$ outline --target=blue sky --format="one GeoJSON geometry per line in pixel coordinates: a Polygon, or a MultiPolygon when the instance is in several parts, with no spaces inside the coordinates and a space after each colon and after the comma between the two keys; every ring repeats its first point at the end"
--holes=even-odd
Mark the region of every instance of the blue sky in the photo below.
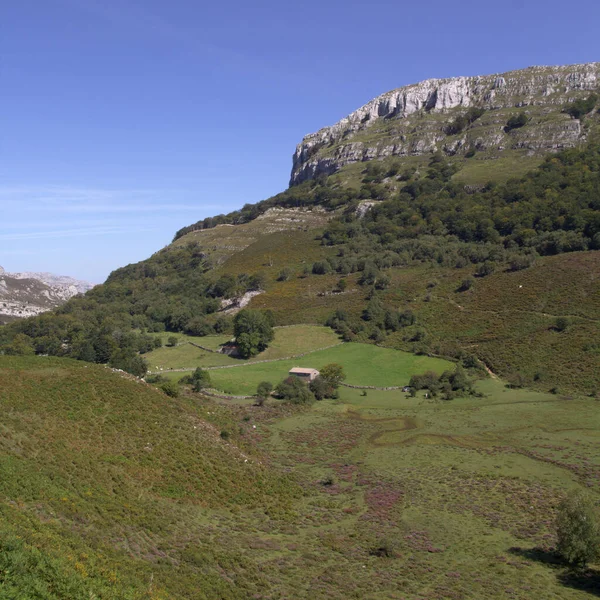
{"type": "Polygon", "coordinates": [[[581,0],[573,6],[552,0],[509,0],[502,3],[433,0],[422,2],[307,0],[303,2],[258,1],[201,2],[194,0],[22,0],[2,5],[0,32],[0,264],[10,271],[43,269],[100,283],[114,268],[143,259],[170,242],[175,230],[206,216],[226,212],[273,195],[287,187],[293,149],[305,134],[331,124],[382,92],[427,78],[492,73],[539,64],[565,64],[600,60],[600,6],[597,0],[581,0]]]}

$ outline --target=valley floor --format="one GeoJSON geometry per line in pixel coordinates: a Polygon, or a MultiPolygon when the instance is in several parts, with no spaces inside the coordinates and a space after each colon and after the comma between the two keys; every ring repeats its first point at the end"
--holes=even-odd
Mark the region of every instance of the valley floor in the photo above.
{"type": "Polygon", "coordinates": [[[443,402],[391,392],[342,390],[340,401],[318,402],[312,410],[286,417],[267,420],[265,445],[274,464],[294,472],[303,482],[306,495],[290,522],[276,524],[272,521],[253,535],[250,547],[260,548],[261,572],[270,574],[271,593],[261,597],[405,599],[486,598],[588,598],[599,593],[600,574],[597,570],[579,578],[568,575],[553,558],[555,508],[567,490],[581,486],[600,493],[600,421],[597,401],[565,398],[521,390],[508,390],[500,381],[486,380],[477,385],[487,397],[443,402]]]}

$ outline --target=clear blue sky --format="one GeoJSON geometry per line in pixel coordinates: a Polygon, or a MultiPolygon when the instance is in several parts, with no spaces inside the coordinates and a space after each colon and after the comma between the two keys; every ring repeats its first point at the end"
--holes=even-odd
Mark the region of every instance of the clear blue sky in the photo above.
{"type": "Polygon", "coordinates": [[[287,188],[293,150],[304,134],[331,124],[382,92],[427,78],[493,73],[534,65],[600,61],[600,2],[583,0],[573,4],[551,0],[510,0],[500,3],[436,0],[427,2],[312,0],[301,2],[270,1],[127,0],[24,0],[3,3],[0,13],[0,264],[8,270],[46,270],[99,282],[114,268],[145,258],[168,243],[177,229],[209,215],[230,211],[287,188]]]}

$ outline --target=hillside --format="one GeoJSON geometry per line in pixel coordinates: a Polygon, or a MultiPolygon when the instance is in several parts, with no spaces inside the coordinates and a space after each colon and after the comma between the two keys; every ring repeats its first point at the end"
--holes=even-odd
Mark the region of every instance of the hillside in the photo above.
{"type": "Polygon", "coordinates": [[[578,600],[593,594],[597,570],[575,575],[555,564],[553,518],[564,491],[582,486],[597,495],[599,482],[598,432],[595,401],[506,388],[494,379],[477,383],[481,396],[444,402],[387,391],[341,389],[341,399],[300,408],[272,400],[264,408],[228,401],[221,404],[188,391],[173,399],[140,381],[98,365],[46,357],[0,357],[1,415],[0,461],[3,475],[0,484],[0,597],[52,600],[123,599],[170,599],[323,598],[416,598],[559,598],[578,600]]]}
{"type": "Polygon", "coordinates": [[[428,80],[391,91],[377,97],[337,123],[306,136],[297,147],[294,154],[290,185],[337,172],[344,166],[369,160],[397,157],[412,164],[419,164],[418,158],[438,151],[462,158],[476,158],[477,162],[499,159],[509,162],[518,169],[518,162],[524,158],[529,168],[547,152],[576,146],[588,140],[598,130],[598,122],[586,123],[563,111],[566,105],[597,92],[600,81],[600,62],[580,65],[553,67],[536,67],[495,75],[428,80]],[[526,115],[526,125],[510,130],[506,125],[516,113],[526,115]],[[476,119],[459,121],[469,114],[476,119]]]}
{"type": "Polygon", "coordinates": [[[212,547],[211,540],[219,536],[218,523],[229,519],[232,510],[281,511],[299,491],[284,477],[266,469],[247,434],[240,434],[236,417],[190,398],[171,399],[143,382],[105,368],[64,359],[0,357],[0,383],[2,405],[0,455],[3,476],[0,485],[0,597],[5,598],[182,598],[245,598],[251,594],[254,566],[246,565],[247,571],[239,581],[233,570],[224,578],[221,566],[237,559],[234,551],[212,547]],[[227,442],[219,433],[229,429],[233,439],[227,442]]]}
{"type": "Polygon", "coordinates": [[[6,354],[48,354],[104,363],[141,375],[147,371],[146,355],[162,342],[152,335],[164,331],[198,337],[232,334],[232,314],[242,306],[271,310],[275,324],[328,324],[346,341],[370,343],[483,364],[500,375],[540,389],[598,394],[600,375],[595,367],[600,309],[597,305],[600,235],[600,147],[593,136],[599,122],[598,63],[588,65],[518,71],[504,76],[427,82],[405,91],[384,95],[386,110],[378,99],[339,125],[319,133],[334,140],[378,132],[379,125],[417,117],[414,134],[425,139],[430,118],[449,117],[455,135],[469,135],[501,110],[501,99],[513,111],[503,126],[510,137],[535,134],[536,120],[526,112],[537,108],[564,124],[575,124],[582,135],[558,153],[559,144],[542,144],[525,160],[505,155],[462,154],[435,146],[420,155],[386,157],[366,155],[358,162],[336,166],[337,173],[306,180],[273,197],[229,214],[208,218],[179,230],[172,244],[146,260],[114,271],[104,283],[53,312],[0,329],[0,346],[6,354]],[[480,183],[466,185],[465,173],[480,183]],[[501,307],[492,298],[503,298],[501,307]]]}

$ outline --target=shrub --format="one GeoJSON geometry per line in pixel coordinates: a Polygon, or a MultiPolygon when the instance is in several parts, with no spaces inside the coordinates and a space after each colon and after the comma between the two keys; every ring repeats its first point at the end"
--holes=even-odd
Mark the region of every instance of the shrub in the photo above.
{"type": "Polygon", "coordinates": [[[309,388],[305,383],[295,376],[290,376],[278,384],[275,390],[276,396],[287,401],[297,404],[307,404],[314,400],[314,397],[309,388]]]}
{"type": "Polygon", "coordinates": [[[564,111],[574,118],[579,119],[592,111],[596,104],[598,100],[598,96],[596,94],[592,94],[586,99],[579,99],[565,107],[564,111]]]}
{"type": "Polygon", "coordinates": [[[332,269],[330,264],[326,261],[318,261],[314,263],[313,262],[312,271],[313,274],[321,275],[325,275],[331,273],[332,269]]]}
{"type": "Polygon", "coordinates": [[[474,279],[470,277],[468,277],[462,281],[457,291],[462,292],[470,290],[474,285],[474,279]]]}
{"type": "Polygon", "coordinates": [[[398,545],[396,541],[386,538],[381,540],[370,549],[370,555],[382,558],[392,558],[398,556],[398,545]]]}
{"type": "Polygon", "coordinates": [[[273,389],[272,383],[268,381],[264,381],[258,384],[256,394],[259,399],[265,400],[269,397],[273,389]]]}
{"type": "Polygon", "coordinates": [[[476,272],[476,276],[481,277],[485,277],[494,273],[495,269],[494,263],[490,262],[486,262],[478,266],[476,272]]]}
{"type": "Polygon", "coordinates": [[[284,267],[279,273],[277,277],[277,281],[279,281],[283,282],[287,281],[291,278],[293,274],[292,270],[288,267],[284,267]]]}
{"type": "Polygon", "coordinates": [[[330,383],[321,376],[317,376],[309,385],[309,388],[317,400],[321,400],[325,398],[337,398],[338,394],[336,388],[330,383]]]}
{"type": "Polygon", "coordinates": [[[565,331],[569,326],[570,322],[568,318],[563,316],[560,316],[556,318],[554,328],[556,331],[561,332],[565,331]]]}
{"type": "Polygon", "coordinates": [[[520,128],[524,126],[529,122],[529,118],[525,112],[523,112],[513,115],[509,118],[505,127],[505,131],[508,133],[513,130],[520,128]]]}
{"type": "Polygon", "coordinates": [[[166,380],[161,383],[159,387],[167,396],[175,398],[179,396],[179,387],[176,381],[170,380],[166,380]]]}
{"type": "Polygon", "coordinates": [[[167,340],[166,346],[173,347],[177,346],[178,342],[178,338],[175,336],[169,336],[167,340]]]}
{"type": "Polygon", "coordinates": [[[559,506],[556,524],[558,541],[557,550],[560,556],[570,565],[577,568],[583,568],[588,563],[600,558],[600,523],[597,510],[593,501],[588,495],[581,491],[577,491],[568,495],[559,506]]]}
{"type": "Polygon", "coordinates": [[[510,271],[514,272],[528,268],[532,266],[535,262],[535,257],[531,255],[520,255],[515,257],[510,261],[509,268],[510,271]]]}

